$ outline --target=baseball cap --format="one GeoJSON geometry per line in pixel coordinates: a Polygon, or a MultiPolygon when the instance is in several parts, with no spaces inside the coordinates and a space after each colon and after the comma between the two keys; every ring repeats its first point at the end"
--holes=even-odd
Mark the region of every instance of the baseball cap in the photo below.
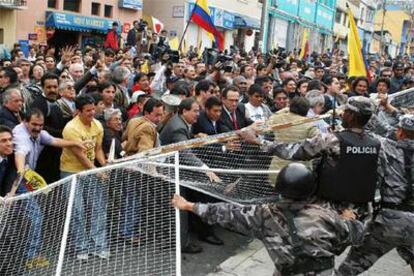
{"type": "Polygon", "coordinates": [[[132,103],[136,103],[141,96],[149,97],[149,95],[146,95],[148,94],[143,91],[139,90],[137,91],[136,91],[132,94],[131,101],[132,103]]]}

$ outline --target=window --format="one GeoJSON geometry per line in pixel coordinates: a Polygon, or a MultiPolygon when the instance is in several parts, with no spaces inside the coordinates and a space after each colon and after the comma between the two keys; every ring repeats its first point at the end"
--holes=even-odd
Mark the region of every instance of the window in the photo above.
{"type": "Polygon", "coordinates": [[[100,14],[100,8],[101,4],[100,3],[92,2],[91,7],[91,13],[92,15],[96,15],[99,16],[100,14]]]}
{"type": "Polygon", "coordinates": [[[105,17],[112,17],[112,8],[114,8],[110,5],[105,5],[104,14],[105,17]]]}
{"type": "Polygon", "coordinates": [[[66,10],[76,12],[80,12],[81,0],[64,0],[63,9],[66,10]]]}
{"type": "Polygon", "coordinates": [[[361,22],[365,21],[365,10],[363,6],[360,10],[360,18],[361,22]]]}
{"type": "Polygon", "coordinates": [[[341,22],[342,12],[338,10],[336,10],[335,21],[336,23],[341,24],[341,22]]]}
{"type": "Polygon", "coordinates": [[[57,7],[57,0],[48,0],[48,8],[51,8],[56,9],[57,7]]]}

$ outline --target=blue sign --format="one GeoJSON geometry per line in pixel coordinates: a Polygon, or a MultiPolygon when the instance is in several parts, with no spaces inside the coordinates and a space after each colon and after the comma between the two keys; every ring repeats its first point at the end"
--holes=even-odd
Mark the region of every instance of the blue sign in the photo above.
{"type": "Polygon", "coordinates": [[[334,10],[326,7],[322,5],[318,5],[318,7],[316,15],[316,24],[332,31],[333,30],[334,10]]]}
{"type": "MultiPolygon", "coordinates": [[[[235,16],[233,14],[226,11],[222,9],[214,7],[209,7],[211,17],[213,22],[216,27],[219,27],[229,29],[233,29],[234,27],[235,16]]],[[[193,3],[189,3],[189,13],[187,14],[191,15],[193,11],[195,4],[193,3]]]]}
{"type": "Polygon", "coordinates": [[[300,18],[309,22],[314,22],[315,18],[316,8],[316,1],[310,0],[300,0],[299,10],[299,14],[298,14],[300,18]]]}
{"type": "Polygon", "coordinates": [[[119,5],[117,5],[121,8],[124,8],[138,10],[142,10],[143,8],[143,1],[141,0],[119,0],[119,5]]]}
{"type": "Polygon", "coordinates": [[[47,11],[46,14],[46,24],[45,22],[46,27],[50,27],[60,29],[75,31],[96,31],[100,32],[105,33],[112,28],[112,23],[115,21],[96,17],[92,17],[82,16],[73,14],[58,12],[53,12],[47,11]]]}
{"type": "Polygon", "coordinates": [[[277,1],[278,9],[291,15],[296,16],[299,4],[299,0],[279,0],[277,1]]]}
{"type": "Polygon", "coordinates": [[[28,57],[29,53],[29,40],[18,40],[18,41],[20,48],[26,57],[28,57]]]}

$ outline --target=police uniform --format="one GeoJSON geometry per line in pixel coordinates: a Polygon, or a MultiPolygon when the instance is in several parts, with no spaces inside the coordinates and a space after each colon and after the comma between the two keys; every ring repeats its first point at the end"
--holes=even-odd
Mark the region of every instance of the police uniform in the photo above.
{"type": "Polygon", "coordinates": [[[274,275],[331,275],[334,267],[334,255],[348,246],[360,242],[363,225],[358,221],[346,221],[341,219],[336,211],[302,201],[294,201],[283,199],[277,203],[265,205],[240,206],[226,203],[208,204],[196,204],[193,211],[209,224],[218,224],[222,226],[260,239],[264,244],[275,265],[276,271],[274,275]],[[291,212],[299,241],[292,240],[286,216],[286,210],[291,212]],[[302,243],[298,251],[297,243],[302,243]],[[296,251],[301,252],[299,257],[296,251]]]}
{"type": "MultiPolygon", "coordinates": [[[[278,142],[271,143],[263,142],[262,148],[270,154],[274,154],[282,158],[290,160],[310,160],[316,158],[321,158],[320,164],[315,170],[317,174],[319,187],[317,192],[318,198],[323,200],[339,210],[347,208],[360,209],[359,215],[367,211],[367,203],[374,201],[376,186],[377,181],[384,178],[384,174],[383,169],[386,163],[386,159],[381,147],[381,142],[361,129],[348,128],[343,131],[334,133],[322,134],[300,142],[286,144],[278,142]]],[[[348,100],[346,108],[354,112],[371,115],[373,110],[373,105],[370,100],[364,97],[353,97],[348,100]]]]}
{"type": "MultiPolygon", "coordinates": [[[[380,183],[381,199],[381,208],[366,229],[366,236],[362,245],[352,248],[343,264],[339,268],[339,275],[356,275],[366,270],[370,267],[382,256],[391,250],[397,247],[404,252],[410,253],[410,247],[414,247],[414,195],[413,191],[414,179],[414,168],[413,164],[414,156],[414,140],[407,139],[396,141],[386,139],[383,144],[387,156],[386,177],[384,182],[380,183]]],[[[406,130],[414,131],[414,115],[407,115],[400,118],[399,127],[406,130]]]]}

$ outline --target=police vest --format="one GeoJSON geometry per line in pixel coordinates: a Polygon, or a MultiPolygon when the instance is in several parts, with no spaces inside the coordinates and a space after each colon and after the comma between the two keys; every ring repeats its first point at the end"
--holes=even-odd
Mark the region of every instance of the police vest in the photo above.
{"type": "Polygon", "coordinates": [[[349,131],[344,131],[335,134],[340,142],[340,156],[333,160],[333,162],[328,162],[326,156],[324,156],[318,169],[318,196],[329,201],[353,203],[366,203],[374,200],[377,178],[378,157],[380,148],[380,142],[373,138],[369,137],[365,134],[360,134],[349,131]]]}

